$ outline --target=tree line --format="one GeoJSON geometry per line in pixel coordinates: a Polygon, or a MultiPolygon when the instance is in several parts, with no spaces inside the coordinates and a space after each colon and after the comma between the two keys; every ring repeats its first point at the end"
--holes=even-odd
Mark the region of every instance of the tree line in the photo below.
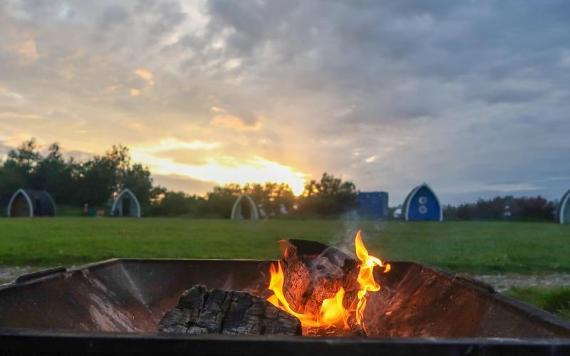
{"type": "Polygon", "coordinates": [[[466,203],[455,206],[446,206],[444,210],[444,215],[446,219],[453,220],[520,220],[524,221],[541,220],[546,220],[551,221],[555,218],[557,203],[546,199],[540,196],[529,197],[498,196],[490,199],[480,199],[476,202],[472,203],[466,203]]]}
{"type": "Polygon", "coordinates": [[[335,216],[355,207],[357,194],[355,185],[327,173],[323,174],[320,180],[311,180],[306,185],[304,194],[297,198],[293,193],[290,186],[284,183],[269,182],[262,184],[252,183],[243,185],[231,184],[215,187],[203,197],[169,190],[154,183],[149,169],[141,164],[132,162],[128,147],[120,145],[114,146],[102,155],[97,155],[82,161],[71,158],[65,159],[58,143],[52,143],[43,154],[36,140],[32,139],[9,151],[5,160],[0,163],[0,199],[4,204],[18,188],[45,190],[51,194],[58,205],[72,206],[79,208],[85,205],[102,208],[108,207],[112,200],[113,194],[127,187],[137,196],[145,215],[162,216],[175,216],[186,215],[196,217],[211,217],[228,218],[236,198],[242,194],[248,194],[262,209],[266,216],[294,215],[311,216],[335,216]]]}
{"type": "MultiPolygon", "coordinates": [[[[80,208],[87,204],[91,207],[105,208],[110,204],[113,194],[128,187],[137,197],[146,216],[180,216],[229,218],[233,204],[239,195],[248,194],[262,208],[264,216],[275,217],[284,215],[302,217],[334,217],[353,210],[357,204],[357,190],[355,184],[324,172],[320,179],[307,181],[302,196],[295,197],[290,186],[284,183],[267,182],[263,184],[251,183],[243,185],[231,184],[215,187],[204,196],[192,195],[167,189],[154,183],[149,169],[141,164],[132,162],[128,147],[120,145],[113,146],[106,152],[81,161],[71,158],[65,159],[58,144],[53,142],[43,153],[35,140],[31,139],[9,151],[5,160],[0,163],[0,200],[3,205],[18,188],[46,190],[53,196],[57,204],[80,208]]],[[[517,220],[553,220],[557,204],[542,197],[518,197],[506,196],[453,206],[449,205],[444,208],[444,217],[448,220],[508,219],[517,220]]]]}
{"type": "Polygon", "coordinates": [[[291,216],[298,217],[331,217],[338,216],[356,207],[357,194],[356,187],[352,182],[343,180],[325,172],[319,180],[312,180],[305,184],[304,194],[296,198],[289,184],[269,182],[263,184],[249,183],[244,185],[232,184],[215,187],[203,197],[170,191],[162,187],[156,188],[155,200],[151,205],[152,215],[167,216],[188,215],[198,217],[210,217],[229,218],[234,203],[241,194],[248,194],[258,206],[263,215],[267,217],[291,216]]]}
{"type": "Polygon", "coordinates": [[[150,201],[153,188],[151,175],[149,170],[140,164],[131,162],[128,148],[124,146],[114,146],[102,156],[97,155],[85,161],[77,161],[73,158],[65,159],[58,144],[54,143],[49,146],[46,153],[42,154],[36,141],[32,139],[9,151],[6,159],[0,164],[0,196],[4,202],[8,198],[19,188],[46,190],[55,198],[58,204],[74,206],[82,206],[86,204],[94,206],[104,206],[116,191],[122,187],[128,187],[136,194],[140,201],[146,203],[150,201]]]}

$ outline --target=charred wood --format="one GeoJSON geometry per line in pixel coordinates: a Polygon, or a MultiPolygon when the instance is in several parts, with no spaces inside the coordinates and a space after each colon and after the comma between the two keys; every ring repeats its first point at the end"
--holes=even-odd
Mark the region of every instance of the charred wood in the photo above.
{"type": "Polygon", "coordinates": [[[173,333],[190,335],[213,334],[240,335],[268,335],[272,334],[289,335],[301,335],[301,325],[298,319],[280,310],[265,300],[245,292],[220,290],[218,289],[208,290],[202,285],[197,285],[184,292],[175,308],[165,314],[159,325],[159,331],[163,333],[173,333]]]}

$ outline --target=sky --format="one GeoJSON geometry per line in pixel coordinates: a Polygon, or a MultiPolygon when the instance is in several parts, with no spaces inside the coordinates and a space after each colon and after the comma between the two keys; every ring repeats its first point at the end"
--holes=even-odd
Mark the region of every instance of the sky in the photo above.
{"type": "Polygon", "coordinates": [[[163,0],[80,1],[4,0],[0,2],[0,155],[33,136],[43,147],[57,141],[68,154],[79,158],[102,153],[116,143],[129,146],[134,160],[149,166],[156,184],[201,195],[216,184],[273,181],[287,181],[299,194],[305,180],[317,178],[325,171],[353,181],[361,191],[383,190],[390,192],[390,205],[396,206],[414,186],[426,181],[446,204],[500,195],[560,197],[570,186],[570,1],[562,0],[432,0],[421,1],[213,0],[179,1],[163,0]]]}

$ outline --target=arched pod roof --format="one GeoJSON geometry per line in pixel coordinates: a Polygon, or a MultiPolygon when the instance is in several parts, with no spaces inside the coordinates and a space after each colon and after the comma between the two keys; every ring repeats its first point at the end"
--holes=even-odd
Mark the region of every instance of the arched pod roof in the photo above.
{"type": "Polygon", "coordinates": [[[54,216],[56,212],[56,206],[53,198],[47,191],[28,189],[18,189],[11,197],[7,206],[7,216],[27,216],[31,217],[36,216],[54,216]],[[24,206],[16,207],[18,200],[20,200],[26,205],[24,206]]]}
{"type": "Polygon", "coordinates": [[[425,183],[416,187],[409,193],[404,202],[403,207],[403,216],[406,221],[443,221],[443,211],[439,199],[433,190],[425,183]]]}
{"type": "Polygon", "coordinates": [[[231,217],[229,217],[233,220],[242,220],[243,216],[241,210],[241,203],[244,198],[249,205],[250,209],[250,220],[259,220],[259,214],[258,209],[255,203],[252,198],[248,195],[242,193],[236,200],[232,208],[231,217]]]}
{"type": "Polygon", "coordinates": [[[557,211],[557,218],[559,223],[562,224],[569,224],[570,222],[570,190],[568,190],[563,196],[559,204],[557,211]]]}
{"type": "Polygon", "coordinates": [[[117,196],[114,201],[112,207],[111,211],[111,215],[121,216],[125,216],[123,209],[123,200],[128,197],[135,204],[131,209],[131,213],[127,215],[129,216],[141,218],[141,207],[138,199],[133,192],[129,189],[123,189],[117,196]]]}

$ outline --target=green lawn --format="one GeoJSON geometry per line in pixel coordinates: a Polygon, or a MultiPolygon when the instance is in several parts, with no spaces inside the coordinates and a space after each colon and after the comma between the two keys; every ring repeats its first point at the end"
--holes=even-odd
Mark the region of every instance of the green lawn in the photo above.
{"type": "Polygon", "coordinates": [[[533,273],[538,272],[570,272],[570,226],[562,226],[552,223],[467,222],[419,223],[390,222],[386,223],[322,220],[274,220],[255,222],[234,222],[227,220],[194,220],[186,218],[161,219],[61,218],[10,219],[0,219],[0,265],[34,265],[43,266],[77,264],[115,257],[210,258],[275,258],[281,254],[276,241],[283,238],[304,238],[335,244],[352,239],[352,232],[357,228],[363,228],[365,240],[372,252],[388,259],[417,261],[451,270],[480,273],[495,272],[533,273]]]}
{"type": "Polygon", "coordinates": [[[559,287],[555,288],[513,288],[506,293],[514,298],[515,298],[537,306],[543,309],[556,314],[565,319],[570,320],[570,288],[566,287],[559,287]]]}

